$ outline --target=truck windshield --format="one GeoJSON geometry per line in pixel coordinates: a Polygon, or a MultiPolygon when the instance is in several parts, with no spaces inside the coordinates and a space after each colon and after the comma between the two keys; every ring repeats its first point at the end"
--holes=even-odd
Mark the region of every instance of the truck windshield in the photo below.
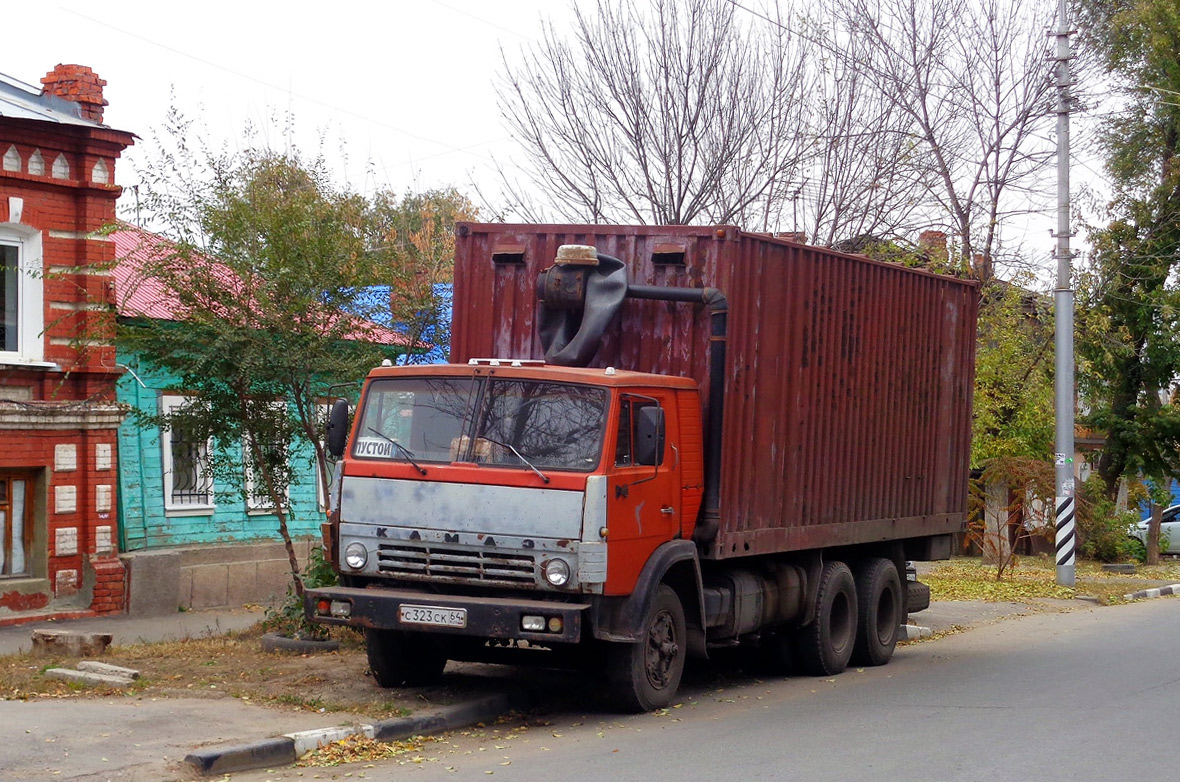
{"type": "Polygon", "coordinates": [[[368,388],[361,411],[362,420],[351,453],[360,458],[438,462],[461,461],[522,468],[588,471],[597,466],[601,455],[608,397],[605,389],[544,381],[477,378],[406,377],[374,380],[368,388]]]}

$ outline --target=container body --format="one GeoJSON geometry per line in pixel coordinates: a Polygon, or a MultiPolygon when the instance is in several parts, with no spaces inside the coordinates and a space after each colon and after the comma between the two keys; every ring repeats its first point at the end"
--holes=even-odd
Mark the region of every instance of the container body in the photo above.
{"type": "MultiPolygon", "coordinates": [[[[537,333],[536,280],[563,244],[587,244],[626,263],[629,285],[721,289],[728,301],[718,535],[701,553],[705,558],[718,559],[939,535],[961,530],[966,514],[975,339],[978,295],[975,283],[726,227],[523,225],[462,223],[457,227],[452,362],[462,363],[471,358],[543,358],[544,352],[537,333]]],[[[590,365],[695,378],[705,407],[715,402],[708,398],[710,314],[703,305],[627,298],[590,365]]]]}

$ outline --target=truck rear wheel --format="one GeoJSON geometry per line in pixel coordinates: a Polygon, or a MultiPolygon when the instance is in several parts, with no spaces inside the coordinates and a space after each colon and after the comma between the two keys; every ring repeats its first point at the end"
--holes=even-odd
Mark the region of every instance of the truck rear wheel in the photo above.
{"type": "Polygon", "coordinates": [[[846,668],[854,648],[858,612],[856,586],[851,571],[844,562],[833,561],[825,564],[821,573],[817,592],[814,620],[798,630],[795,639],[796,658],[801,670],[812,675],[825,676],[838,674],[846,668]]]}
{"type": "Polygon", "coordinates": [[[686,628],[684,611],[678,596],[668,585],[660,584],[644,621],[640,640],[636,643],[612,643],[608,648],[608,672],[611,682],[611,693],[617,704],[625,710],[639,712],[650,711],[667,706],[675,696],[682,676],[686,655],[686,628]]]}
{"type": "Polygon", "coordinates": [[[878,666],[887,663],[892,656],[898,640],[901,624],[904,619],[904,607],[901,583],[896,567],[892,561],[884,558],[872,558],[865,561],[857,572],[858,626],[852,661],[858,666],[878,666]]]}
{"type": "Polygon", "coordinates": [[[404,686],[420,686],[434,683],[439,680],[446,663],[446,657],[436,639],[424,634],[365,628],[366,649],[369,666],[378,685],[384,688],[404,686]]]}

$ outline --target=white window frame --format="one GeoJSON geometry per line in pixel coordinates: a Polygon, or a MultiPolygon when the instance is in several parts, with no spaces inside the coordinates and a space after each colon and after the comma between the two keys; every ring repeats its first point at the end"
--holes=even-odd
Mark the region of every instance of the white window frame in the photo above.
{"type": "MultiPolygon", "coordinates": [[[[322,517],[331,509],[330,499],[322,484],[320,473],[322,463],[318,456],[313,463],[316,492],[317,510],[322,517]]],[[[326,422],[329,417],[332,405],[328,402],[318,402],[315,407],[318,422],[326,422]]],[[[335,463],[327,461],[327,472],[330,477],[334,475],[335,463]]],[[[320,438],[320,446],[326,458],[326,427],[325,429],[325,437],[320,438]]],[[[331,492],[330,485],[327,493],[331,492]]]]}
{"type": "MultiPolygon", "coordinates": [[[[248,447],[248,442],[244,438],[241,445],[243,453],[242,457],[244,489],[247,513],[256,514],[267,514],[272,513],[276,510],[268,494],[258,494],[253,473],[246,455],[248,447]]],[[[290,516],[290,485],[288,484],[285,494],[286,507],[285,512],[290,516]]],[[[271,403],[271,408],[286,410],[286,403],[281,400],[276,400],[271,403]]],[[[286,455],[289,464],[291,455],[289,451],[286,455]]]]}
{"type": "Polygon", "coordinates": [[[44,357],[44,318],[43,265],[41,233],[18,224],[0,224],[0,245],[16,248],[17,258],[16,292],[18,313],[16,350],[11,351],[0,348],[0,364],[42,364],[44,357]]]}
{"type": "MultiPolygon", "coordinates": [[[[208,461],[211,454],[213,445],[211,440],[205,443],[205,465],[198,463],[198,480],[203,480],[208,488],[209,503],[189,503],[172,501],[172,480],[173,472],[172,439],[171,428],[161,427],[160,436],[162,456],[163,499],[166,512],[173,513],[182,512],[188,514],[212,514],[216,507],[213,476],[208,470],[208,461]]],[[[161,414],[166,415],[191,403],[192,397],[179,395],[163,394],[160,398],[161,414]]]]}

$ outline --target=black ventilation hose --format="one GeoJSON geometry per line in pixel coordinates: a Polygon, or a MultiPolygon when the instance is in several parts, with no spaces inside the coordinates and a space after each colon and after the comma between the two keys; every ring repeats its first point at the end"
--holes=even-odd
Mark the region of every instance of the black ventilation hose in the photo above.
{"type": "Polygon", "coordinates": [[[622,260],[599,253],[597,266],[569,265],[556,265],[544,271],[538,279],[538,295],[540,302],[538,317],[538,333],[544,350],[546,363],[578,367],[587,366],[593,358],[609,325],[618,312],[627,293],[627,272],[622,260]]]}

